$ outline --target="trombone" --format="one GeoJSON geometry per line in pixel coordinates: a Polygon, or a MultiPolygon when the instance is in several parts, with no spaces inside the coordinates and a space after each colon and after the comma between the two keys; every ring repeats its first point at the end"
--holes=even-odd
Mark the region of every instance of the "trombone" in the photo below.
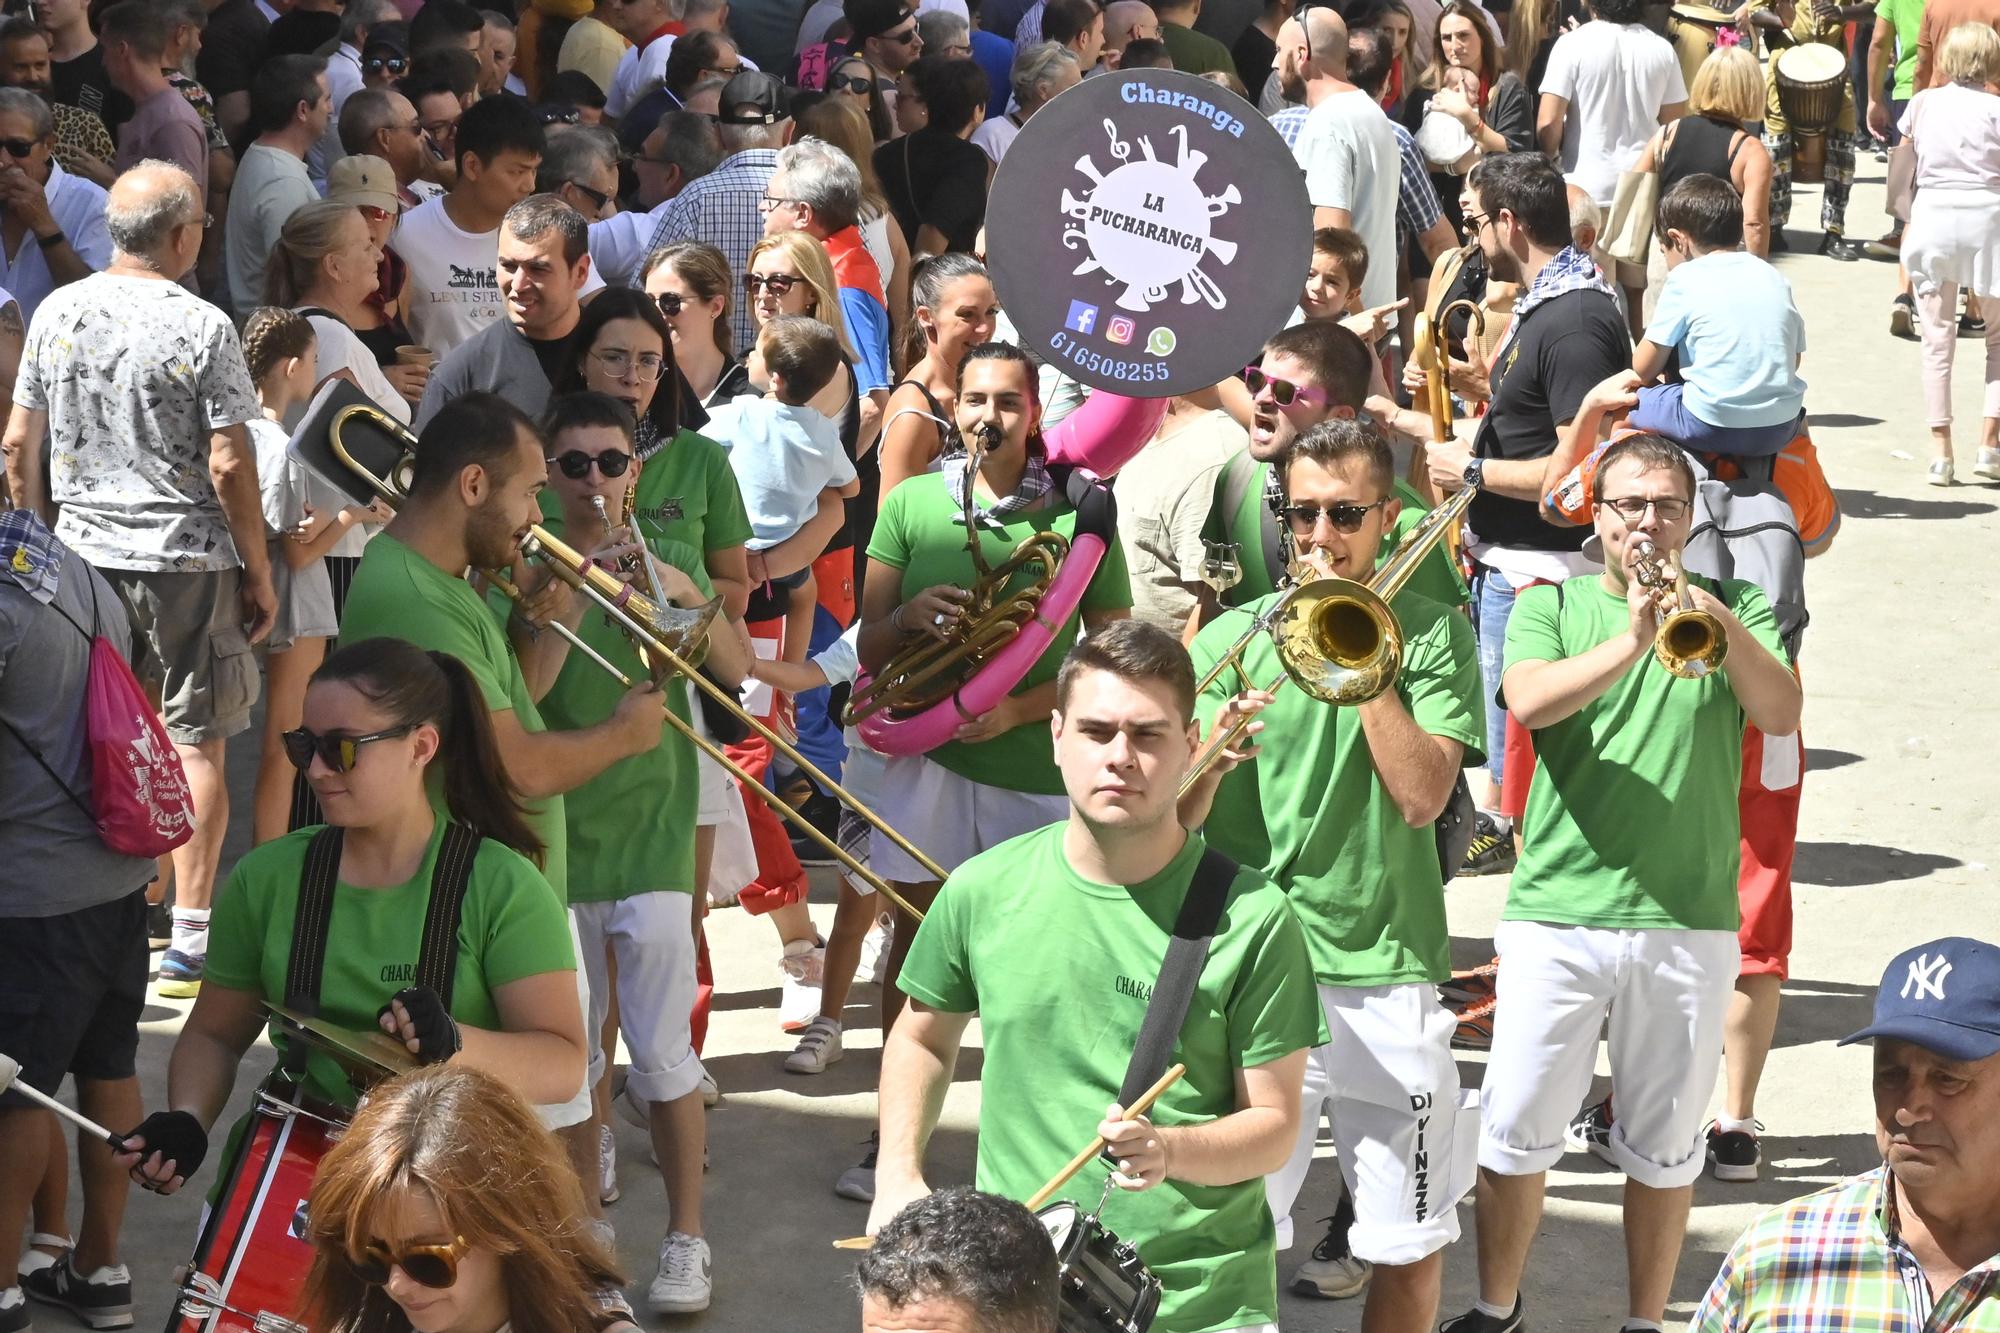
{"type": "MultiPolygon", "coordinates": [[[[1452,530],[1478,492],[1468,486],[1428,513],[1398,544],[1386,561],[1364,582],[1335,576],[1309,577],[1311,565],[1294,565],[1294,580],[1235,642],[1197,685],[1197,695],[1210,689],[1226,670],[1234,669],[1247,688],[1242,659],[1254,641],[1268,632],[1274,642],[1283,671],[1266,689],[1273,693],[1289,680],[1315,699],[1339,706],[1358,706],[1377,697],[1393,685],[1404,655],[1404,634],[1390,604],[1430,552],[1452,530]]],[[[1183,797],[1249,726],[1255,715],[1241,718],[1201,749],[1178,792],[1183,797]]]]}
{"type": "MultiPolygon", "coordinates": [[[[935,879],[945,879],[945,871],[759,718],[745,710],[733,693],[705,677],[690,660],[720,608],[719,596],[698,610],[686,610],[647,599],[536,523],[523,543],[523,554],[546,564],[554,575],[583,594],[626,633],[654,673],[678,672],[765,740],[814,781],[884,835],[935,879]]],[[[356,404],[337,411],[327,432],[335,458],[394,506],[406,495],[415,438],[403,425],[375,407],[356,404]],[[402,455],[386,477],[361,460],[343,439],[343,429],[361,423],[384,432],[402,455]]],[[[920,921],[923,913],[729,756],[728,752],[669,710],[663,710],[664,720],[778,814],[798,827],[836,859],[848,873],[920,921]]],[[[629,689],[635,683],[627,674],[558,621],[550,626],[578,651],[629,689]]],[[[520,603],[524,594],[502,574],[482,572],[508,598],[520,603]]]]}
{"type": "Polygon", "coordinates": [[[1686,574],[1678,557],[1660,552],[1654,543],[1641,537],[1634,542],[1634,574],[1637,581],[1652,594],[1661,620],[1653,645],[1654,656],[1671,674],[1684,679],[1701,679],[1723,665],[1728,649],[1726,631],[1717,616],[1695,607],[1687,590],[1686,574]]]}

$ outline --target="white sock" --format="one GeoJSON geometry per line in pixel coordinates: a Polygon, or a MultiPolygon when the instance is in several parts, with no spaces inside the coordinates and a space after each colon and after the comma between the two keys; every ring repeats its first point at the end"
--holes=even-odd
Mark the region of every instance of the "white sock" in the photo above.
{"type": "Polygon", "coordinates": [[[1511,1318],[1513,1311],[1512,1307],[1498,1307],[1489,1303],[1482,1299],[1475,1299],[1475,1308],[1482,1313],[1496,1320],[1505,1320],[1511,1318]]]}
{"type": "Polygon", "coordinates": [[[179,952],[193,956],[205,956],[210,910],[175,907],[171,910],[172,924],[171,947],[179,952]]]}
{"type": "Polygon", "coordinates": [[[1495,827],[1502,836],[1510,836],[1512,832],[1512,821],[1506,816],[1494,810],[1479,809],[1478,813],[1485,816],[1495,827]]]}
{"type": "Polygon", "coordinates": [[[1750,1134],[1754,1137],[1756,1133],[1756,1124],[1754,1118],[1738,1120],[1724,1115],[1718,1115],[1716,1123],[1719,1131],[1723,1133],[1741,1132],[1750,1134]]]}

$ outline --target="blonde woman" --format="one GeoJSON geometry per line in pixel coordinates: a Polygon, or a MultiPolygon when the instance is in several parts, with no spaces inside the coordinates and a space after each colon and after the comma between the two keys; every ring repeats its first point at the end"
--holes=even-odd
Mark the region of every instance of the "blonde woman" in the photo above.
{"type": "Polygon", "coordinates": [[[732,322],[732,276],[728,261],[718,248],[697,242],[679,242],[654,251],[641,267],[641,287],[656,303],[671,333],[674,359],[692,394],[703,409],[751,391],[746,372],[730,350],[732,322]]]}
{"type": "MultiPolygon", "coordinates": [[[[1729,180],[1743,199],[1745,250],[1759,257],[1768,257],[1771,237],[1769,208],[1772,161],[1760,138],[1745,127],[1763,118],[1766,90],[1758,61],[1744,46],[1724,46],[1707,56],[1697,71],[1689,94],[1688,115],[1653,134],[1636,161],[1636,171],[1658,171],[1661,198],[1677,183],[1690,175],[1705,174],[1729,180]]],[[[1654,261],[1664,274],[1664,262],[1656,248],[1654,261]]],[[[1649,277],[1648,291],[1657,291],[1658,283],[1649,277]]]]}
{"type": "MultiPolygon", "coordinates": [[[[1966,23],[1950,29],[1936,55],[1937,84],[1916,94],[1899,124],[1900,132],[1913,141],[1916,155],[1915,196],[1901,251],[1916,297],[1923,350],[1923,376],[1928,420],[1935,452],[1927,474],[1930,484],[1948,487],[1954,479],[1951,397],[1957,295],[1961,289],[1984,300],[2000,295],[2000,133],[2000,33],[1982,23],[1966,23]]],[[[1981,478],[2000,481],[2000,318],[1988,318],[1985,330],[1985,383],[1981,443],[1973,473],[1981,478]]]]}
{"type": "Polygon", "coordinates": [[[810,105],[797,113],[798,134],[828,142],[854,161],[861,177],[861,199],[857,223],[865,246],[883,278],[892,327],[901,328],[909,318],[909,289],[911,258],[908,245],[894,219],[872,162],[874,147],[867,118],[853,98],[827,98],[810,105]]]}
{"type": "MultiPolygon", "coordinates": [[[[272,307],[294,309],[310,318],[318,341],[320,381],[337,377],[352,381],[384,411],[407,424],[413,401],[420,396],[426,380],[422,367],[381,367],[356,330],[381,321],[381,313],[367,302],[378,289],[381,252],[360,209],[351,205],[322,202],[299,207],[286,221],[267,259],[263,302],[272,307]]],[[[301,403],[288,425],[295,425],[301,403]]]]}
{"type": "Polygon", "coordinates": [[[821,243],[803,231],[788,231],[765,237],[751,251],[743,281],[744,296],[758,330],[780,315],[808,315],[830,326],[838,337],[845,365],[809,404],[838,425],[843,443],[854,458],[869,453],[876,440],[861,438],[858,381],[854,372],[855,352],[846,328],[832,266],[821,243]]]}

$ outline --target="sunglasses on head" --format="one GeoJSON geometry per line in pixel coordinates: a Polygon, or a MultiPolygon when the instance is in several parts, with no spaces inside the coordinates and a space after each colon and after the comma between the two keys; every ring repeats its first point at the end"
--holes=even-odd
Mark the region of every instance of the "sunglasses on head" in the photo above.
{"type": "Polygon", "coordinates": [[[634,459],[630,453],[613,449],[594,455],[576,449],[549,460],[557,466],[565,477],[579,481],[587,476],[594,464],[603,477],[614,478],[623,475],[634,459]]]}
{"type": "Polygon", "coordinates": [[[347,773],[358,761],[360,748],[366,744],[381,740],[402,737],[414,730],[414,723],[363,735],[336,733],[318,734],[302,727],[282,733],[281,740],[288,759],[300,772],[308,771],[315,753],[334,773],[347,773]]]}
{"type": "Polygon", "coordinates": [[[385,72],[400,76],[406,70],[408,62],[404,57],[399,56],[377,57],[368,57],[364,64],[365,71],[370,74],[380,74],[385,72]]]}
{"type": "Polygon", "coordinates": [[[661,293],[655,299],[656,303],[663,316],[670,318],[678,317],[681,313],[684,305],[684,297],[679,293],[661,293]]]}
{"type": "Polygon", "coordinates": [[[1273,401],[1280,407],[1290,406],[1299,401],[1324,406],[1327,400],[1325,391],[1313,386],[1297,384],[1287,380],[1269,376],[1255,365],[1244,368],[1243,376],[1246,386],[1254,397],[1262,393],[1266,385],[1270,388],[1273,401]]]}
{"type": "Polygon", "coordinates": [[[359,1258],[350,1257],[349,1261],[354,1273],[363,1283],[373,1286],[386,1286],[392,1268],[400,1268],[415,1283],[431,1289],[448,1289],[456,1283],[458,1261],[469,1247],[464,1237],[457,1237],[449,1244],[416,1244],[394,1252],[383,1242],[370,1240],[359,1258]]]}
{"type": "Polygon", "coordinates": [[[1370,511],[1386,502],[1379,500],[1366,505],[1343,502],[1324,508],[1314,505],[1298,504],[1287,506],[1281,511],[1294,535],[1303,538],[1313,533],[1322,517],[1340,534],[1350,535],[1358,531],[1370,511]]]}
{"type": "Polygon", "coordinates": [[[800,279],[792,275],[780,274],[763,275],[751,273],[744,276],[743,283],[747,293],[754,298],[761,288],[767,288],[773,297],[783,298],[800,279]]]}
{"type": "Polygon", "coordinates": [[[829,79],[827,90],[831,92],[843,91],[859,96],[866,96],[873,85],[873,80],[862,75],[842,76],[836,75],[829,79]]]}
{"type": "Polygon", "coordinates": [[[0,141],[0,147],[4,147],[7,153],[16,159],[24,159],[30,156],[40,141],[33,139],[25,139],[7,138],[0,141]]]}

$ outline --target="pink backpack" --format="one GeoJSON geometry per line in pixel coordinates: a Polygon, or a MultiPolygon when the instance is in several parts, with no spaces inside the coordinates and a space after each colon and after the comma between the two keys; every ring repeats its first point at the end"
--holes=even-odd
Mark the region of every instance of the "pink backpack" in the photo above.
{"type": "MultiPolygon", "coordinates": [[[[157,857],[189,841],[194,829],[193,800],[181,761],[123,653],[105,636],[86,630],[54,603],[49,604],[91,642],[85,706],[86,736],[92,768],[92,802],[88,806],[11,724],[4,724],[96,827],[101,841],[112,851],[136,857],[157,857]]],[[[92,595],[93,630],[98,625],[96,581],[86,573],[92,595]]]]}

